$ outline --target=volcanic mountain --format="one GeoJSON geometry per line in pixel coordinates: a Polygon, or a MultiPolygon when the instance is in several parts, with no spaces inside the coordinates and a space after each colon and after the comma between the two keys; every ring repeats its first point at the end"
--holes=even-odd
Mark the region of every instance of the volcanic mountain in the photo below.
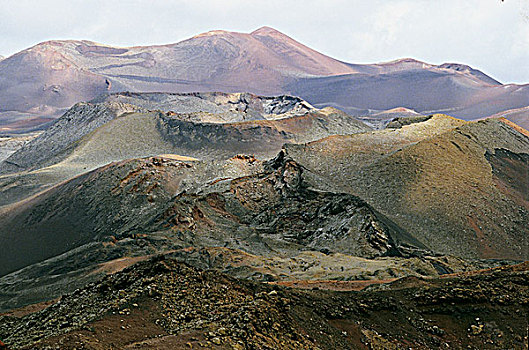
{"type": "Polygon", "coordinates": [[[48,122],[50,117],[57,117],[77,102],[90,100],[103,93],[120,91],[165,92],[190,92],[203,91],[246,92],[269,95],[294,94],[319,107],[332,106],[357,115],[370,114],[398,107],[406,107],[423,114],[438,111],[468,119],[483,117],[509,109],[525,107],[529,104],[529,88],[524,85],[504,85],[476,69],[460,64],[433,65],[411,59],[404,59],[386,63],[361,65],[341,62],[311,49],[274,29],[263,27],[249,34],[223,31],[211,31],[174,44],[155,46],[116,48],[88,41],[50,41],[42,43],[0,61],[0,130],[6,132],[28,130],[48,122]]]}
{"type": "Polygon", "coordinates": [[[475,122],[468,122],[441,115],[415,118],[416,123],[391,122],[385,130],[346,136],[333,136],[304,145],[286,145],[286,154],[320,179],[328,179],[318,184],[332,185],[335,191],[342,191],[360,196],[435,251],[467,257],[528,259],[529,182],[529,139],[522,129],[503,120],[491,119],[475,122]]]}
{"type": "Polygon", "coordinates": [[[371,130],[368,126],[343,112],[333,108],[316,109],[302,99],[288,96],[265,97],[244,93],[200,93],[178,94],[152,93],[143,94],[122,93],[108,95],[88,103],[79,103],[58,119],[41,135],[14,152],[0,166],[0,172],[7,175],[0,177],[0,206],[15,202],[52,185],[114,161],[119,161],[131,158],[171,154],[205,160],[226,160],[238,154],[245,154],[265,159],[273,157],[278,153],[284,143],[302,143],[316,140],[330,135],[363,132],[371,130]]]}
{"type": "Polygon", "coordinates": [[[202,268],[218,268],[234,276],[262,280],[281,280],[293,278],[373,279],[408,275],[429,276],[490,266],[491,262],[482,259],[526,259],[528,209],[526,185],[529,157],[529,138],[501,120],[468,122],[441,115],[400,117],[390,122],[384,130],[372,131],[343,112],[319,110],[300,99],[287,96],[268,98],[247,94],[117,94],[74,107],[43,134],[22,147],[5,162],[1,189],[4,201],[0,219],[0,243],[5,250],[0,259],[1,287],[0,307],[8,308],[42,300],[44,289],[47,296],[56,296],[94,281],[109,266],[127,264],[161,252],[172,251],[178,259],[202,268]],[[251,150],[271,160],[261,161],[252,156],[238,153],[251,150]],[[289,143],[281,149],[283,142],[306,139],[308,143],[289,143]]]}

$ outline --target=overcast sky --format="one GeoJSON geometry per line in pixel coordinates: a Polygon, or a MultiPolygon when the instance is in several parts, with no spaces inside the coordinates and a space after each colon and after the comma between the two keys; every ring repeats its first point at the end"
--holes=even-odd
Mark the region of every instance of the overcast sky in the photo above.
{"type": "Polygon", "coordinates": [[[456,62],[469,64],[504,82],[529,83],[529,0],[416,0],[293,0],[225,0],[221,1],[191,0],[187,1],[167,0],[127,0],[123,1],[101,0],[0,0],[0,55],[6,56],[48,39],[85,39],[112,45],[125,46],[173,43],[205,31],[219,29],[248,32],[264,25],[270,26],[317,50],[340,60],[357,63],[370,63],[410,57],[432,63],[456,62]]]}

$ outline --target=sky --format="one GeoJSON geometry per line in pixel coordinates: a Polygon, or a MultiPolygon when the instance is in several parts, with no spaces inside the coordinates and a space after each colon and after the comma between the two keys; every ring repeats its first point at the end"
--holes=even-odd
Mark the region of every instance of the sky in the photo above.
{"type": "Polygon", "coordinates": [[[55,39],[84,39],[115,46],[131,46],[174,43],[203,32],[217,29],[248,32],[265,25],[275,28],[308,46],[332,57],[352,63],[373,63],[409,57],[435,64],[450,62],[464,63],[481,70],[504,83],[529,83],[529,0],[283,0],[192,0],[188,1],[178,0],[0,0],[0,55],[7,56],[46,40],[55,39]]]}

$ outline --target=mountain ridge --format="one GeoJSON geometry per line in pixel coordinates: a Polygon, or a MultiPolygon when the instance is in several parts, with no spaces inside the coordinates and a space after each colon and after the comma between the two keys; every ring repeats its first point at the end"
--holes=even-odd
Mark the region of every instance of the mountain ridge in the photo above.
{"type": "Polygon", "coordinates": [[[483,72],[463,64],[449,63],[434,65],[409,58],[373,64],[358,64],[343,62],[318,52],[270,27],[262,27],[250,33],[242,33],[227,31],[209,31],[175,43],[149,46],[115,47],[86,40],[52,40],[37,44],[0,61],[0,128],[7,130],[23,130],[29,127],[20,121],[31,119],[37,125],[56,117],[77,102],[90,100],[101,94],[120,91],[153,92],[188,92],[203,91],[250,92],[262,95],[296,95],[318,106],[333,106],[357,115],[374,113],[402,106],[424,113],[443,112],[467,119],[483,117],[508,109],[525,107],[529,93],[529,85],[501,84],[483,72]],[[458,99],[453,94],[453,89],[459,90],[458,99]],[[414,97],[423,94],[421,101],[414,97]]]}

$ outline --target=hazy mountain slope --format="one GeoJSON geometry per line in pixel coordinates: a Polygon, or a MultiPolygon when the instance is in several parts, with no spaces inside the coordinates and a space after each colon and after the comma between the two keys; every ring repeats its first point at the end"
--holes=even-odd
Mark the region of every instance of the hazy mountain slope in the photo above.
{"type": "Polygon", "coordinates": [[[529,131],[529,105],[521,108],[503,111],[495,114],[487,118],[505,118],[513,122],[523,128],[529,131]]]}
{"type": "Polygon", "coordinates": [[[289,84],[287,88],[291,94],[302,96],[316,106],[324,106],[331,105],[353,114],[363,114],[400,107],[410,108],[420,113],[427,114],[436,112],[443,113],[468,120],[490,115],[511,108],[526,106],[529,99],[529,85],[493,85],[469,75],[461,74],[454,74],[451,70],[421,69],[412,69],[374,75],[362,74],[351,74],[331,77],[301,78],[289,84]]]}
{"type": "Polygon", "coordinates": [[[397,107],[391,109],[382,111],[370,114],[360,115],[356,116],[357,119],[376,129],[383,129],[392,121],[396,119],[400,119],[402,120],[406,119],[411,120],[415,119],[419,117],[425,117],[413,110],[403,107],[397,107]]]}
{"type": "Polygon", "coordinates": [[[70,50],[78,63],[100,74],[110,77],[131,89],[143,91],[153,91],[153,85],[159,91],[195,91],[199,87],[230,92],[244,90],[258,93],[277,94],[284,78],[293,75],[328,75],[348,73],[353,71],[348,65],[321,54],[270,28],[264,27],[249,34],[223,31],[218,30],[204,33],[178,43],[162,46],[129,48],[105,52],[98,44],[74,48],[82,54],[75,54],[70,50]]]}
{"type": "Polygon", "coordinates": [[[329,75],[353,72],[347,65],[308,48],[280,33],[266,27],[249,34],[220,31],[208,32],[178,43],[169,45],[125,48],[115,48],[87,41],[47,41],[12,56],[0,62],[0,100],[2,104],[0,112],[22,112],[40,115],[57,115],[61,108],[68,108],[76,102],[90,100],[106,91],[164,91],[168,92],[223,91],[228,92],[247,91],[270,94],[279,94],[285,77],[296,75],[329,75]]]}
{"type": "Polygon", "coordinates": [[[108,90],[108,85],[105,78],[90,71],[85,67],[80,67],[73,62],[66,52],[46,44],[41,44],[0,61],[0,99],[2,103],[1,112],[11,111],[26,112],[37,114],[53,114],[57,108],[71,107],[74,103],[84,100],[89,96],[94,97],[108,90]]]}
{"type": "Polygon", "coordinates": [[[211,31],[174,44],[155,46],[116,48],[88,41],[50,41],[42,43],[0,61],[0,113],[4,115],[1,127],[22,131],[27,125],[7,121],[24,116],[38,122],[40,117],[56,117],[65,109],[77,102],[91,100],[105,91],[180,92],[209,91],[244,92],[272,95],[288,93],[298,95],[314,104],[339,107],[346,111],[364,114],[400,107],[407,107],[419,112],[440,111],[469,119],[479,118],[504,110],[526,106],[529,93],[527,87],[522,85],[503,85],[480,71],[461,64],[449,63],[437,66],[411,59],[402,59],[385,63],[363,65],[344,63],[319,53],[271,28],[263,27],[249,34],[223,31],[211,31]]]}
{"type": "Polygon", "coordinates": [[[529,138],[501,122],[492,120],[461,125],[447,131],[428,136],[422,132],[420,128],[437,130],[439,124],[451,120],[435,117],[425,122],[404,126],[400,129],[379,131],[356,136],[332,137],[302,146],[288,145],[287,152],[293,159],[320,176],[328,178],[335,187],[360,196],[436,251],[470,257],[510,258],[527,259],[529,206],[527,200],[527,175],[529,167],[529,138]]]}
{"type": "Polygon", "coordinates": [[[502,85],[500,82],[482,72],[464,64],[452,63],[446,63],[439,65],[434,65],[411,58],[404,58],[402,59],[398,59],[388,62],[373,64],[347,64],[351,67],[358,73],[371,74],[388,74],[402,71],[419,70],[427,70],[454,74],[454,76],[466,77],[478,82],[484,83],[488,85],[502,85]]]}

